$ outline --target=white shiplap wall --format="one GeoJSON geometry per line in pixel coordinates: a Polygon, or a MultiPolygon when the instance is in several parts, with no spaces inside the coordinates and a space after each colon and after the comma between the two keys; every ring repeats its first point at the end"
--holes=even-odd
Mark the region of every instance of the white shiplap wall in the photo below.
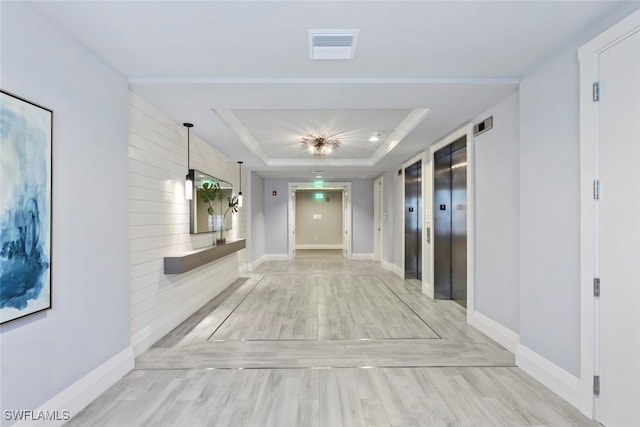
{"type": "MultiPolygon", "coordinates": [[[[174,122],[137,95],[130,93],[129,100],[130,121],[129,126],[129,207],[131,314],[131,344],[136,355],[140,354],[235,280],[246,262],[245,250],[181,275],[164,275],[163,270],[163,258],[211,245],[215,237],[212,233],[189,235],[189,208],[184,192],[184,179],[187,172],[187,130],[182,124],[174,122]]],[[[238,164],[215,149],[197,136],[197,122],[190,137],[191,167],[232,183],[236,192],[239,178],[238,164]]],[[[226,233],[227,241],[246,237],[246,208],[241,208],[232,218],[233,228],[226,233]]]]}

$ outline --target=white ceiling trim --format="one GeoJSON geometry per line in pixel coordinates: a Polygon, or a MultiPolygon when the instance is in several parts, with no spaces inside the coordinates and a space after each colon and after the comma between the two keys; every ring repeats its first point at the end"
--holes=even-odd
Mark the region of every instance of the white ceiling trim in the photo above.
{"type": "Polygon", "coordinates": [[[375,164],[383,158],[417,126],[432,112],[429,108],[423,108],[421,109],[413,109],[394,130],[380,147],[376,151],[370,159],[375,164]]]}
{"type": "Polygon", "coordinates": [[[356,166],[363,167],[368,167],[376,165],[371,159],[337,159],[323,158],[321,159],[271,159],[267,161],[267,166],[280,167],[316,167],[320,166],[325,167],[352,167],[356,166]]]}
{"type": "Polygon", "coordinates": [[[268,163],[269,159],[265,152],[261,148],[259,144],[249,131],[231,110],[227,109],[213,109],[223,121],[237,134],[244,145],[254,154],[266,164],[268,163]]]}
{"type": "Polygon", "coordinates": [[[516,77],[484,78],[277,78],[257,77],[253,78],[185,77],[131,77],[127,80],[132,84],[414,84],[437,85],[458,85],[462,84],[477,85],[493,85],[500,84],[511,85],[520,83],[520,78],[516,77]]]}
{"type": "Polygon", "coordinates": [[[368,167],[373,166],[381,160],[417,126],[431,113],[431,109],[427,108],[419,108],[411,110],[369,159],[334,159],[330,158],[300,159],[272,159],[263,151],[258,142],[235,114],[230,109],[213,109],[216,113],[238,136],[243,144],[253,153],[261,159],[265,165],[273,167],[282,167],[319,166],[317,165],[351,167],[357,166],[368,167]]]}

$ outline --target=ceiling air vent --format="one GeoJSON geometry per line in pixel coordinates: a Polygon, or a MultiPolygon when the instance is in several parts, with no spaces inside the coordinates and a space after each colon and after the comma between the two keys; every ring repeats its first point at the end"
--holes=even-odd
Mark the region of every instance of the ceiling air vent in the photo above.
{"type": "Polygon", "coordinates": [[[310,59],[352,59],[357,41],[359,30],[309,30],[309,51],[310,59]]]}

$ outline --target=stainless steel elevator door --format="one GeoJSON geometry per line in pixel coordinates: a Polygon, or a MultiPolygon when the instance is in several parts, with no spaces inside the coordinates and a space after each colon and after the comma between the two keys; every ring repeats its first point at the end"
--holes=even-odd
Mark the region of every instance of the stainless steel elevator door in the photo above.
{"type": "Polygon", "coordinates": [[[421,280],[422,266],[422,249],[421,245],[422,237],[422,218],[421,214],[422,204],[422,186],[421,179],[422,175],[421,160],[405,169],[405,268],[405,278],[421,280]]]}
{"type": "Polygon", "coordinates": [[[434,232],[434,295],[436,299],[452,299],[466,307],[467,289],[467,199],[466,186],[467,170],[466,147],[466,136],[458,140],[434,153],[434,204],[433,208],[434,232]]]}
{"type": "Polygon", "coordinates": [[[451,258],[452,264],[451,268],[452,274],[451,280],[452,294],[451,298],[466,308],[467,302],[467,193],[466,189],[467,175],[467,167],[466,146],[452,152],[451,157],[451,185],[452,222],[451,233],[451,258]]]}
{"type": "Polygon", "coordinates": [[[435,152],[434,161],[434,203],[433,210],[434,232],[434,297],[437,299],[451,299],[451,211],[451,162],[450,147],[446,147],[435,152]]]}

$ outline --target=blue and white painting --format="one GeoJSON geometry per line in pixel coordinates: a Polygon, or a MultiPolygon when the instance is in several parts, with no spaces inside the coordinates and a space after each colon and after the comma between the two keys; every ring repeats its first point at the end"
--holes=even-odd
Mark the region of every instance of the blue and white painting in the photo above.
{"type": "Polygon", "coordinates": [[[51,276],[50,272],[51,248],[51,161],[52,115],[51,111],[0,90],[0,323],[4,323],[30,314],[51,308],[51,276]]]}

